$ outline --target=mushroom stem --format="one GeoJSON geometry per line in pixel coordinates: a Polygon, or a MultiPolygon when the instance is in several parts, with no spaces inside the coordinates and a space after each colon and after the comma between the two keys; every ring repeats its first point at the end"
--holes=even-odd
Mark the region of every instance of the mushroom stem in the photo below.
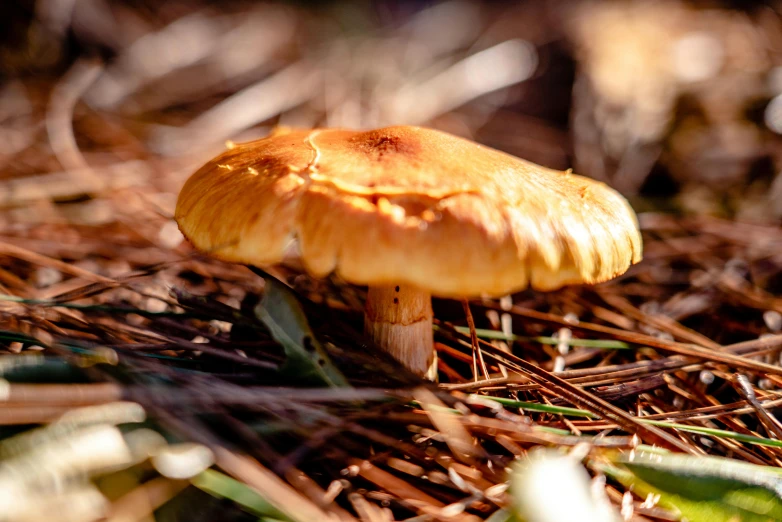
{"type": "Polygon", "coordinates": [[[365,308],[365,318],[364,331],[377,345],[415,373],[430,380],[436,380],[437,372],[437,361],[433,343],[431,293],[408,285],[389,286],[369,287],[365,308]]]}

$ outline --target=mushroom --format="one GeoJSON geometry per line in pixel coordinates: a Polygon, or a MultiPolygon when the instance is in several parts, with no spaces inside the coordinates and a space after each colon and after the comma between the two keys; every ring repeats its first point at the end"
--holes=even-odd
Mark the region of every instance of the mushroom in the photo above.
{"type": "Polygon", "coordinates": [[[431,297],[500,296],[529,287],[549,291],[568,284],[599,283],[621,274],[641,258],[641,240],[635,215],[624,198],[602,183],[570,173],[548,169],[444,132],[418,127],[397,126],[368,131],[333,129],[298,130],[280,129],[263,139],[234,146],[203,166],[185,184],[179,196],[175,216],[182,232],[197,248],[223,260],[265,267],[296,259],[311,276],[323,277],[334,272],[349,283],[368,286],[365,314],[365,333],[379,346],[416,374],[436,379],[436,357],[433,345],[431,297]]]}

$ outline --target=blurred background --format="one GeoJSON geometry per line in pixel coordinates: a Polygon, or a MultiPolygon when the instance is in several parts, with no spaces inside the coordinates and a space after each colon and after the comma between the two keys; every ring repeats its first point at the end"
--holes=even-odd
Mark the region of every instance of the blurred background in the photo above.
{"type": "MultiPolygon", "coordinates": [[[[636,208],[711,215],[772,223],[782,218],[781,141],[782,119],[782,2],[573,1],[471,2],[297,2],[105,0],[7,0],[0,5],[0,206],[3,226],[63,223],[99,226],[131,219],[170,217],[178,189],[194,168],[224,147],[226,142],[262,138],[274,125],[372,127],[401,123],[427,125],[461,135],[550,167],[569,169],[610,183],[631,199],[636,208]]],[[[163,229],[176,242],[175,226],[163,229]]]]}
{"type": "MultiPolygon", "coordinates": [[[[614,283],[547,294],[528,292],[514,296],[515,316],[472,302],[478,327],[529,336],[513,341],[515,352],[545,369],[569,369],[589,391],[636,414],[684,415],[720,403],[705,394],[716,389],[725,408],[744,397],[732,391],[732,371],[662,374],[679,363],[664,349],[615,350],[610,338],[570,350],[571,326],[587,320],[620,329],[634,342],[665,348],[673,340],[715,349],[772,335],[777,346],[751,355],[776,363],[782,335],[782,117],[782,2],[532,0],[482,3],[472,1],[276,2],[181,0],[0,0],[0,399],[0,509],[15,508],[4,520],[113,520],[147,520],[173,496],[179,500],[154,515],[158,521],[257,520],[219,496],[242,504],[262,490],[294,509],[308,499],[367,512],[368,499],[405,517],[457,507],[483,520],[509,501],[487,495],[479,506],[457,473],[448,476],[399,441],[410,440],[451,460],[448,448],[434,440],[425,414],[411,420],[408,395],[353,417],[352,402],[301,399],[295,387],[270,395],[262,386],[300,385],[284,370],[282,349],[252,315],[265,283],[243,268],[193,255],[172,219],[178,190],[195,169],[233,142],[263,138],[275,125],[371,128],[393,124],[427,124],[556,169],[568,169],[607,182],[627,196],[641,217],[646,259],[614,283]],[[443,509],[397,503],[399,479],[442,500],[443,509]],[[192,470],[139,464],[154,454],[177,459],[191,453],[192,470]],[[218,450],[204,457],[203,447],[160,450],[178,441],[196,441],[218,450]],[[212,460],[227,474],[255,488],[246,491],[229,477],[205,472],[212,460]],[[640,373],[618,378],[608,373],[626,362],[640,373]],[[372,459],[377,468],[348,465],[352,458],[372,459]],[[282,493],[262,489],[281,477],[282,493]],[[84,478],[101,475],[100,492],[84,478]],[[645,364],[653,359],[662,365],[648,375],[645,364]]],[[[331,356],[355,386],[403,387],[397,367],[365,362],[361,337],[307,309],[315,331],[333,347],[331,356]]],[[[460,303],[435,301],[442,380],[460,386],[471,378],[471,345],[440,325],[466,323],[460,303]]],[[[361,290],[305,281],[298,286],[361,328],[361,290]]],[[[780,467],[779,451],[701,437],[687,439],[696,451],[780,467]]],[[[504,495],[505,465],[534,444],[573,444],[550,438],[505,446],[504,460],[475,479],[480,490],[504,495]]],[[[560,415],[539,414],[533,421],[573,434],[613,429],[595,420],[560,423],[560,415]]],[[[700,424],[762,435],[755,418],[747,426],[732,417],[700,424]]],[[[550,404],[546,390],[528,387],[497,393],[550,404]]],[[[759,390],[779,391],[782,378],[754,379],[759,390]]],[[[613,504],[625,506],[629,493],[608,484],[613,504]]],[[[669,515],[640,511],[656,520],[673,520],[669,515]]]]}

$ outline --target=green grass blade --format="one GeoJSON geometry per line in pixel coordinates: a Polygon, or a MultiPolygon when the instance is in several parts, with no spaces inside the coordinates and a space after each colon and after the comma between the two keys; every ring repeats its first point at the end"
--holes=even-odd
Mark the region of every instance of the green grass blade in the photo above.
{"type": "MultiPolygon", "coordinates": [[[[494,340],[514,341],[525,342],[536,342],[541,344],[554,345],[558,345],[562,340],[556,338],[547,336],[540,336],[530,337],[511,334],[509,335],[499,331],[484,329],[475,329],[479,338],[494,340]]],[[[597,348],[604,349],[629,349],[630,345],[626,342],[607,339],[582,339],[574,338],[564,342],[569,346],[597,348]]],[[[470,331],[468,327],[456,326],[455,329],[462,334],[470,335],[470,331]]]]}
{"type": "MultiPolygon", "coordinates": [[[[778,448],[782,448],[782,441],[738,433],[732,431],[674,423],[649,419],[639,418],[640,422],[664,428],[673,429],[715,437],[721,437],[751,444],[778,448]]],[[[479,395],[480,399],[488,399],[499,403],[507,407],[523,409],[529,411],[590,418],[599,418],[598,416],[588,411],[575,408],[533,403],[491,396],[479,395]]]]}
{"type": "Polygon", "coordinates": [[[213,496],[231,500],[249,512],[260,517],[265,520],[276,520],[286,522],[295,522],[268,502],[256,491],[243,483],[212,469],[203,472],[191,479],[191,483],[196,487],[213,496]]]}

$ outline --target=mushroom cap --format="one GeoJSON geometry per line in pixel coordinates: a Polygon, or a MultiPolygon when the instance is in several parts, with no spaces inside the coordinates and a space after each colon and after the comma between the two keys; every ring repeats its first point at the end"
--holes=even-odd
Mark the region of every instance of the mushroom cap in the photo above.
{"type": "Polygon", "coordinates": [[[605,184],[567,172],[551,170],[444,132],[418,127],[399,126],[367,131],[335,129],[296,130],[280,129],[263,139],[234,146],[203,166],[186,182],[179,196],[175,217],[183,233],[197,248],[223,260],[261,266],[280,264],[294,252],[310,275],[321,277],[334,272],[348,282],[373,286],[409,284],[442,296],[502,295],[528,287],[548,291],[569,284],[602,282],[621,274],[641,258],[642,247],[636,216],[625,199],[605,184]]]}

